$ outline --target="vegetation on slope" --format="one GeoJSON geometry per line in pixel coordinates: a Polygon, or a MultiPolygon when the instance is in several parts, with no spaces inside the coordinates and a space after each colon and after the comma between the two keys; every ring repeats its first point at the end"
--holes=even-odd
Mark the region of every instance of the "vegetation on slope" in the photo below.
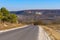
{"type": "Polygon", "coordinates": [[[17,22],[17,16],[15,14],[11,14],[6,8],[2,7],[0,10],[0,22],[11,22],[12,23],[17,22]]]}
{"type": "Polygon", "coordinates": [[[16,14],[10,13],[6,8],[2,7],[0,10],[0,30],[8,29],[13,28],[20,26],[20,24],[18,24],[18,20],[16,14]]]}

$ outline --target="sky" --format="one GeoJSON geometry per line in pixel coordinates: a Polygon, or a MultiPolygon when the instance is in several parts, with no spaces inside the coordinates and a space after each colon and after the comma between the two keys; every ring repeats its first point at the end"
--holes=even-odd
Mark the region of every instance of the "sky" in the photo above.
{"type": "Polygon", "coordinates": [[[9,11],[15,11],[22,10],[35,9],[60,9],[60,0],[0,0],[0,8],[3,7],[7,8],[9,11]]]}

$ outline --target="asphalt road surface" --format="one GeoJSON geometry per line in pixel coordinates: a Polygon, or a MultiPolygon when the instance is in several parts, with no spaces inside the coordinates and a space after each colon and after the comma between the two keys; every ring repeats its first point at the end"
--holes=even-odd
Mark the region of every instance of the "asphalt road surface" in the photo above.
{"type": "Polygon", "coordinates": [[[0,40],[51,40],[49,36],[48,37],[47,33],[43,30],[44,29],[38,26],[30,25],[24,28],[17,29],[12,31],[5,32],[0,34],[0,40]]]}

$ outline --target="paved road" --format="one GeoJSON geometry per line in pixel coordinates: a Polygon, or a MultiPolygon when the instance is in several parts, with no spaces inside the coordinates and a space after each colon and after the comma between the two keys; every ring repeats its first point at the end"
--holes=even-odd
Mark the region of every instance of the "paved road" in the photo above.
{"type": "Polygon", "coordinates": [[[48,37],[47,33],[40,27],[32,25],[28,25],[30,26],[24,28],[13,30],[14,31],[5,32],[1,34],[0,35],[0,40],[51,40],[50,37],[48,37]]]}

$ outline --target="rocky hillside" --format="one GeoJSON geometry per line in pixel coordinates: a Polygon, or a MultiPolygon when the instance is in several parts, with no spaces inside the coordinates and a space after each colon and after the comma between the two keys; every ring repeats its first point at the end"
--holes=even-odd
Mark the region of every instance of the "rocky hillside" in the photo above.
{"type": "Polygon", "coordinates": [[[48,21],[47,22],[53,21],[60,20],[60,10],[23,10],[21,11],[11,11],[11,13],[13,13],[17,14],[17,15],[19,19],[19,20],[23,21],[21,20],[27,21],[36,20],[34,21],[39,20],[43,20],[44,22],[48,21]]]}

